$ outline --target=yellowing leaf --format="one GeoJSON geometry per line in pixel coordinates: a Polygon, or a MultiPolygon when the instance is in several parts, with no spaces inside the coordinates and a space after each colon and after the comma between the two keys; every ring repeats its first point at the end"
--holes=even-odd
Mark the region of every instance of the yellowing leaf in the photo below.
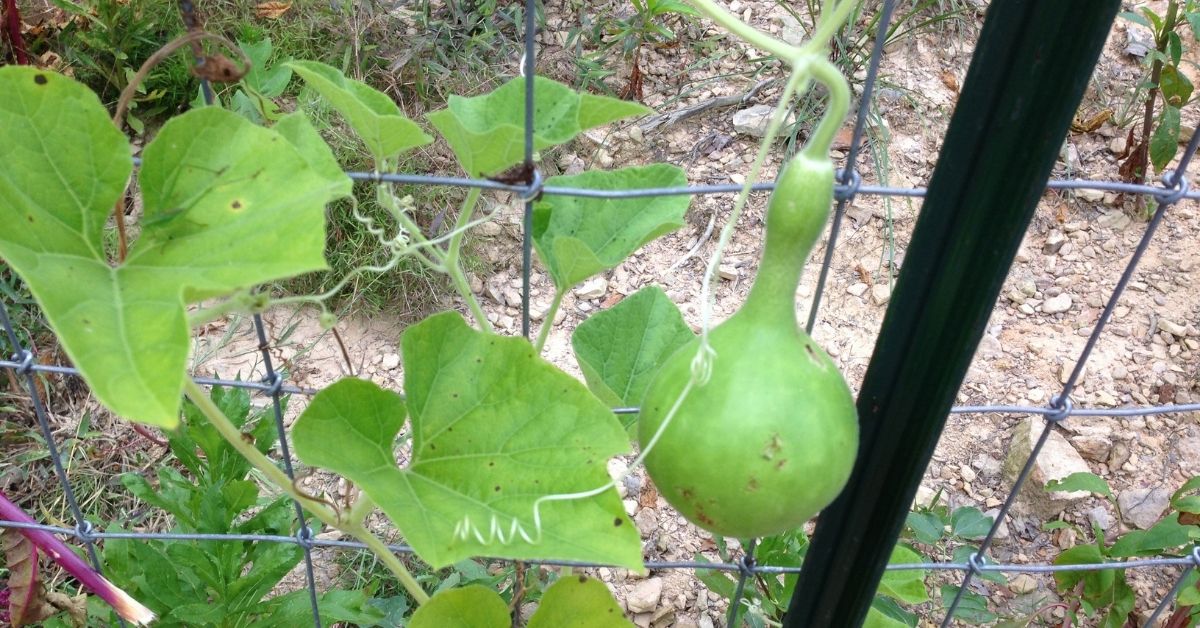
{"type": "Polygon", "coordinates": [[[264,19],[279,19],[285,13],[291,9],[293,3],[289,2],[272,1],[260,3],[256,6],[255,11],[256,17],[264,19]]]}

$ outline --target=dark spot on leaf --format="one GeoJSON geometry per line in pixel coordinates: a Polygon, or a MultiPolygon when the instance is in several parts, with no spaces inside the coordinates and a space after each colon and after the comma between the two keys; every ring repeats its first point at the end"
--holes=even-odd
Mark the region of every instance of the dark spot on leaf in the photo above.
{"type": "Polygon", "coordinates": [[[236,210],[240,210],[242,207],[242,203],[238,200],[234,200],[231,204],[231,209],[236,210]]]}
{"type": "Polygon", "coordinates": [[[489,467],[494,467],[495,465],[495,461],[489,461],[488,464],[489,467]]]}
{"type": "Polygon", "coordinates": [[[43,85],[47,84],[48,80],[44,74],[36,74],[34,77],[35,84],[39,85],[43,85]]]}
{"type": "Polygon", "coordinates": [[[614,518],[614,522],[613,523],[614,527],[619,527],[623,525],[623,521],[621,518],[617,517],[618,518],[614,518]]]}
{"type": "Polygon", "coordinates": [[[482,359],[478,357],[475,360],[476,363],[482,363],[482,359]]]}
{"type": "Polygon", "coordinates": [[[458,398],[459,396],[459,394],[457,393],[452,393],[452,398],[458,398]]]}
{"type": "Polygon", "coordinates": [[[447,430],[449,432],[453,432],[454,427],[448,427],[447,430]]]}
{"type": "Polygon", "coordinates": [[[91,323],[92,322],[88,319],[85,318],[81,320],[82,324],[86,325],[90,325],[91,323]]]}
{"type": "Polygon", "coordinates": [[[759,484],[757,478],[751,477],[748,482],[746,486],[746,490],[750,492],[754,492],[758,490],[759,484]]]}
{"type": "Polygon", "coordinates": [[[494,492],[500,492],[501,490],[501,486],[499,485],[494,486],[494,492]]]}
{"type": "Polygon", "coordinates": [[[432,444],[431,443],[429,447],[431,451],[432,451],[436,449],[436,445],[432,444]]]}
{"type": "Polygon", "coordinates": [[[34,217],[30,214],[31,215],[27,215],[27,221],[30,223],[34,223],[35,221],[34,217]]]}
{"type": "Polygon", "coordinates": [[[587,577],[583,575],[580,575],[579,578],[579,582],[582,583],[586,583],[587,581],[587,577]]]}
{"type": "Polygon", "coordinates": [[[782,459],[775,465],[776,469],[782,470],[785,465],[786,465],[788,461],[785,457],[785,459],[782,459]]]}
{"type": "Polygon", "coordinates": [[[681,492],[683,498],[690,501],[694,497],[694,492],[689,488],[684,488],[681,492]]]}

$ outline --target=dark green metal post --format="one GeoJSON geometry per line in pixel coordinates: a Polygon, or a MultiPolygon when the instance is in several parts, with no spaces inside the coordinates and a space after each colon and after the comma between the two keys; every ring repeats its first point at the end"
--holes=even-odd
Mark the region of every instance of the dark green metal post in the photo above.
{"type": "Polygon", "coordinates": [[[863,624],[876,588],[1007,273],[1041,195],[1117,11],[1119,0],[992,0],[887,313],[858,398],[861,432],[859,456],[847,490],[821,516],[784,624],[786,628],[851,627],[863,624]]]}

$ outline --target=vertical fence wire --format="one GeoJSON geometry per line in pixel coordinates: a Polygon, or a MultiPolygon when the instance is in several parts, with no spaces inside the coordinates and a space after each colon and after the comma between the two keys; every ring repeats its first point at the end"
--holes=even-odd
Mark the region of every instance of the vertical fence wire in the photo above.
{"type": "Polygon", "coordinates": [[[1193,563],[1184,568],[1169,591],[1160,601],[1144,625],[1147,628],[1154,628],[1159,618],[1178,596],[1182,590],[1184,584],[1189,576],[1197,566],[1200,566],[1200,546],[1193,546],[1190,556],[1193,563]]]}
{"type": "MultiPolygon", "coordinates": [[[[253,318],[258,342],[258,348],[264,365],[265,375],[264,382],[271,387],[267,392],[272,401],[273,414],[279,441],[280,452],[286,475],[293,482],[295,477],[285,424],[284,424],[281,399],[281,389],[284,379],[282,374],[275,370],[269,350],[270,346],[261,315],[256,313],[253,318]]],[[[305,513],[299,501],[291,498],[298,524],[296,534],[299,544],[303,551],[306,581],[314,624],[318,628],[322,628],[312,557],[312,532],[308,525],[305,513]]]]}
{"type": "MultiPolygon", "coordinates": [[[[522,57],[521,73],[524,77],[525,95],[524,122],[524,168],[529,177],[530,192],[522,195],[523,205],[521,321],[523,337],[529,338],[531,325],[530,302],[532,263],[532,228],[533,202],[537,194],[533,191],[536,186],[540,185],[541,177],[533,160],[534,154],[535,73],[536,63],[535,35],[536,31],[536,0],[526,0],[524,20],[524,53],[522,57]]],[[[551,320],[542,322],[547,325],[554,324],[551,320]]]]}
{"type": "Polygon", "coordinates": [[[879,24],[870,58],[844,168],[840,174],[840,183],[847,189],[838,192],[837,203],[830,229],[830,233],[808,317],[806,332],[811,336],[817,319],[823,293],[832,264],[833,258],[847,204],[853,203],[862,179],[856,167],[861,142],[865,133],[866,120],[872,104],[872,96],[896,0],[885,0],[879,19],[879,24]]]}
{"type": "Polygon", "coordinates": [[[1200,143],[1200,128],[1193,133],[1176,169],[1163,176],[1164,189],[1156,198],[1156,210],[1089,337],[1060,393],[1050,400],[1051,413],[1043,415],[1044,427],[1041,435],[1031,451],[1005,501],[1002,505],[980,547],[969,559],[969,566],[941,624],[943,628],[948,627],[972,580],[977,575],[996,534],[1033,469],[1037,458],[1055,426],[1071,416],[1073,408],[1070,395],[1114,309],[1149,246],[1151,240],[1170,207],[1186,196],[1189,186],[1185,174],[1188,166],[1200,143]]]}
{"type": "MultiPolygon", "coordinates": [[[[89,561],[97,573],[103,574],[102,564],[97,553],[95,539],[91,536],[94,530],[91,522],[87,520],[79,504],[63,463],[48,417],[48,412],[38,391],[36,377],[32,367],[35,362],[35,356],[32,349],[24,347],[20,342],[10,319],[4,303],[0,300],[0,324],[14,352],[13,361],[22,364],[16,371],[23,379],[31,400],[38,425],[50,456],[56,477],[63,492],[64,498],[75,524],[75,536],[84,543],[89,561]]],[[[121,626],[125,626],[125,622],[118,615],[118,621],[121,626]]]]}

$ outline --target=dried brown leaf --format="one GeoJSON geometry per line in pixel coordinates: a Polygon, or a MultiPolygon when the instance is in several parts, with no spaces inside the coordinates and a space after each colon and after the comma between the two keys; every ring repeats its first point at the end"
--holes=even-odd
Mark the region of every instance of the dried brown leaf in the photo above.
{"type": "Polygon", "coordinates": [[[7,584],[10,591],[9,608],[10,622],[14,628],[33,624],[54,614],[55,610],[47,601],[44,590],[38,577],[38,550],[27,538],[16,529],[0,529],[0,550],[4,551],[5,563],[9,571],[7,584]]]}
{"type": "Polygon", "coordinates": [[[292,2],[271,1],[258,4],[255,9],[255,16],[261,19],[278,19],[284,15],[292,6],[292,2]]]}

